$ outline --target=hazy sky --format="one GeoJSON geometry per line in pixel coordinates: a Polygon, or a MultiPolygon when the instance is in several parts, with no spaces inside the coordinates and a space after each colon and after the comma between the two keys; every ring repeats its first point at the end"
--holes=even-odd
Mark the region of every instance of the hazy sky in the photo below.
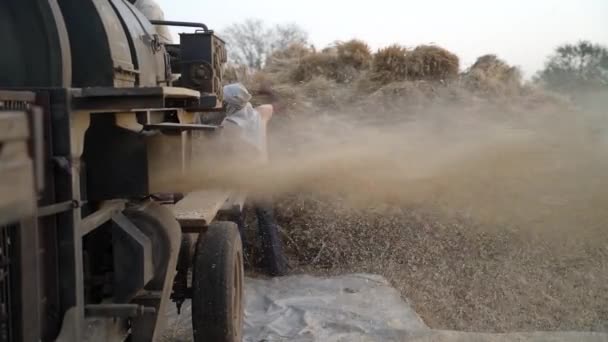
{"type": "Polygon", "coordinates": [[[363,39],[375,49],[395,42],[412,47],[419,44],[433,43],[449,49],[460,57],[463,69],[473,63],[477,56],[488,53],[495,53],[512,64],[520,66],[528,76],[543,66],[546,57],[557,44],[585,39],[608,46],[608,0],[553,1],[549,0],[506,0],[502,1],[480,0],[427,0],[409,1],[387,0],[315,0],[299,1],[277,0],[158,0],[163,8],[167,20],[201,21],[217,31],[230,24],[248,18],[259,18],[270,24],[294,22],[308,31],[311,42],[320,48],[334,41],[355,38],[363,39]]]}

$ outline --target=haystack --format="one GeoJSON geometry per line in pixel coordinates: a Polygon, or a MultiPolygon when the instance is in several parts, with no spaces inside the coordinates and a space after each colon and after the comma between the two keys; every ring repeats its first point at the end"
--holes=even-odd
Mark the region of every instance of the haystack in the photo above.
{"type": "Polygon", "coordinates": [[[292,75],[293,80],[297,82],[305,82],[309,81],[316,76],[323,76],[330,79],[335,79],[336,75],[337,61],[336,57],[326,53],[313,53],[302,58],[296,68],[293,70],[292,75]]]}
{"type": "Polygon", "coordinates": [[[360,40],[353,39],[349,41],[345,42],[338,43],[336,46],[338,61],[341,65],[347,65],[352,67],[358,70],[366,69],[370,66],[372,59],[372,55],[370,47],[364,42],[360,40]]]}
{"type": "Polygon", "coordinates": [[[275,83],[285,83],[291,81],[294,66],[298,65],[303,58],[315,52],[312,47],[299,43],[294,43],[283,49],[274,51],[268,58],[264,67],[264,72],[266,72],[273,81],[275,83]]]}
{"type": "Polygon", "coordinates": [[[459,69],[459,58],[454,54],[445,49],[437,46],[422,45],[415,48],[412,52],[407,55],[406,61],[408,78],[412,80],[428,80],[437,81],[454,79],[458,77],[459,69]]]}
{"type": "Polygon", "coordinates": [[[341,64],[337,55],[322,52],[320,53],[314,53],[303,57],[298,65],[292,73],[292,80],[301,83],[310,81],[317,76],[321,76],[339,83],[349,83],[356,78],[358,71],[353,66],[341,64]]]}
{"type": "Polygon", "coordinates": [[[372,65],[372,73],[371,78],[376,81],[380,82],[382,84],[387,84],[393,82],[406,80],[407,76],[407,57],[408,53],[407,49],[399,45],[395,44],[380,50],[374,55],[372,65]]]}
{"type": "Polygon", "coordinates": [[[499,58],[495,55],[485,55],[478,58],[476,62],[463,74],[462,78],[465,87],[472,91],[490,95],[516,95],[520,93],[522,85],[521,78],[522,78],[520,70],[516,67],[511,66],[499,58]]]}

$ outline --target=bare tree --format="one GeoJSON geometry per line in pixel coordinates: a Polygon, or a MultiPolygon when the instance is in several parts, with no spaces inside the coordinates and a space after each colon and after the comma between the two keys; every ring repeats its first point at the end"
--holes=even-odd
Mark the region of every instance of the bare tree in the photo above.
{"type": "Polygon", "coordinates": [[[290,45],[295,44],[307,44],[308,40],[308,34],[299,26],[295,24],[291,23],[291,24],[276,25],[273,30],[273,35],[272,39],[271,48],[273,51],[278,50],[283,50],[287,49],[290,45]]]}
{"type": "Polygon", "coordinates": [[[267,27],[262,20],[256,19],[248,19],[242,22],[233,24],[226,28],[220,35],[228,44],[227,48],[230,62],[241,65],[245,65],[251,68],[260,69],[262,68],[268,56],[274,51],[278,49],[283,49],[294,43],[301,43],[305,44],[307,41],[307,33],[301,28],[295,24],[277,25],[271,28],[267,27]]]}
{"type": "Polygon", "coordinates": [[[248,19],[242,22],[233,24],[226,28],[220,36],[225,39],[228,46],[229,58],[234,64],[246,65],[253,68],[261,68],[269,49],[269,45],[267,40],[268,30],[260,19],[248,19]]]}

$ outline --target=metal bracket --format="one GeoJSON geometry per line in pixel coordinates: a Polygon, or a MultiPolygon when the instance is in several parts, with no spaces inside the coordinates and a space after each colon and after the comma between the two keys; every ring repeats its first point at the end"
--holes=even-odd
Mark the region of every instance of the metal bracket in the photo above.
{"type": "Polygon", "coordinates": [[[141,305],[131,304],[99,304],[97,305],[85,305],[85,316],[88,317],[120,318],[132,318],[149,314],[156,314],[156,309],[152,307],[146,307],[141,305]]]}
{"type": "Polygon", "coordinates": [[[119,213],[125,209],[126,200],[113,200],[105,202],[101,205],[100,209],[92,214],[86,217],[81,221],[80,228],[80,233],[82,237],[88,234],[113,218],[113,216],[119,213]]]}
{"type": "Polygon", "coordinates": [[[57,203],[42,207],[39,207],[37,213],[38,217],[44,217],[54,215],[63,212],[78,208],[82,206],[82,202],[76,200],[68,201],[57,203]]]}
{"type": "Polygon", "coordinates": [[[118,302],[123,302],[128,301],[135,295],[137,290],[142,288],[154,277],[153,248],[151,239],[138,229],[132,221],[123,214],[119,212],[112,215],[112,221],[118,226],[113,235],[113,239],[115,266],[114,275],[116,284],[114,298],[118,302]],[[123,262],[126,258],[130,261],[127,263],[123,262]]]}

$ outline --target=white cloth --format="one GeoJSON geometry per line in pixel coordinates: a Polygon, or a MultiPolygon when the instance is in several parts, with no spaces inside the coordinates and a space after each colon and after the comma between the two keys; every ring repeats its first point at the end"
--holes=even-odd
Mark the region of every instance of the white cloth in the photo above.
{"type": "MultiPolygon", "coordinates": [[[[133,5],[149,20],[165,20],[164,13],[161,8],[155,0],[137,0],[133,5]]],[[[172,44],[173,41],[171,33],[168,27],[163,25],[155,25],[156,31],[160,39],[161,43],[166,44],[172,44]]]]}
{"type": "Polygon", "coordinates": [[[226,105],[226,112],[227,116],[225,120],[234,124],[240,127],[242,131],[241,138],[247,143],[257,148],[261,153],[265,153],[266,149],[266,141],[263,121],[259,112],[255,110],[249,102],[251,95],[243,85],[238,83],[234,84],[226,85],[223,90],[224,101],[226,105]]]}

